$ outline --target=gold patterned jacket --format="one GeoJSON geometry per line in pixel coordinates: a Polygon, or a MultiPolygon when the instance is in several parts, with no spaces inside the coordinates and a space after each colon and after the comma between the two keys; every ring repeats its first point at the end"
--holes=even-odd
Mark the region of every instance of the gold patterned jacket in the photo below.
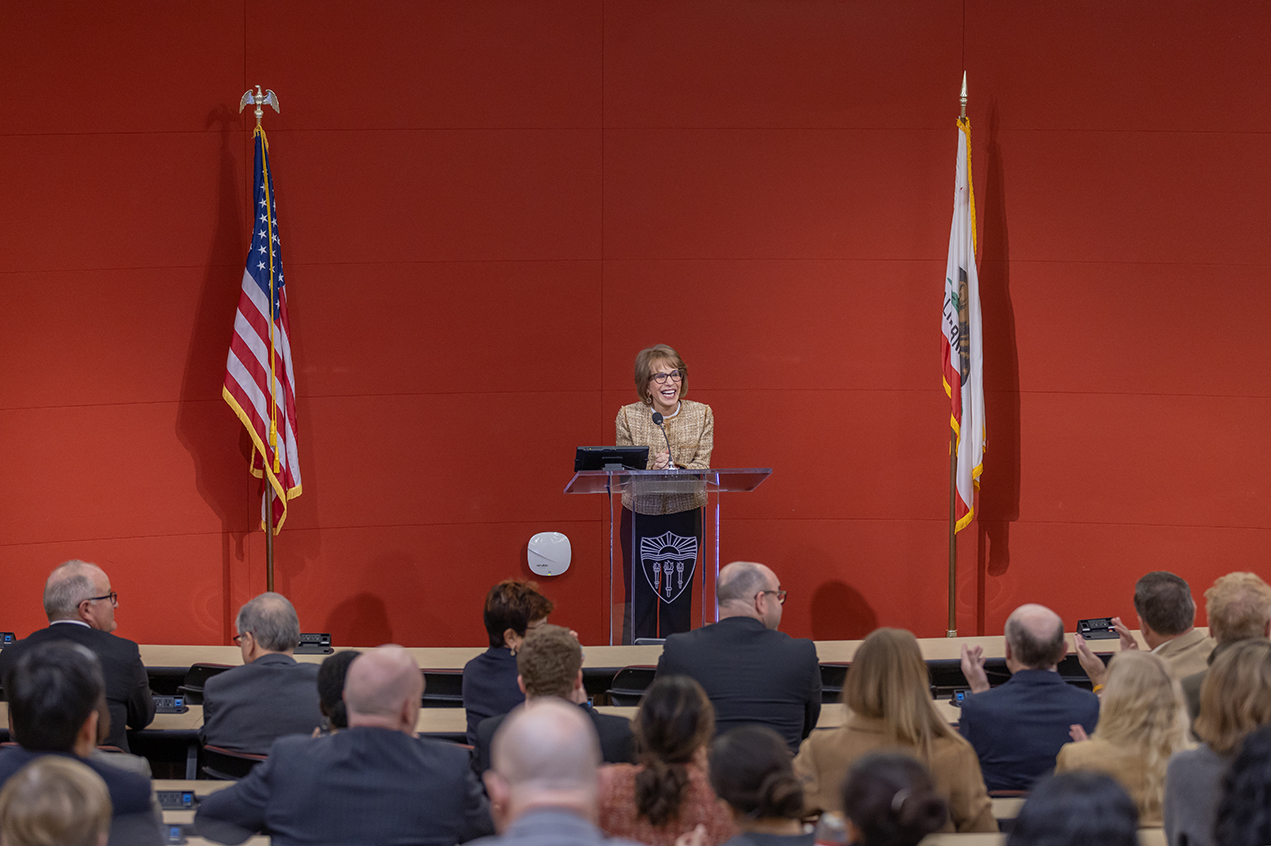
{"type": "MultiPolygon", "coordinates": [[[[709,469],[713,443],[713,414],[709,405],[682,399],[678,413],[664,419],[665,437],[662,430],[652,422],[650,406],[637,402],[620,408],[616,421],[616,445],[649,446],[649,461],[646,469],[651,469],[657,455],[666,450],[669,438],[672,461],[676,467],[687,469],[709,469]]],[[[624,488],[623,504],[627,509],[644,514],[672,514],[703,507],[706,502],[704,487],[698,485],[693,492],[666,494],[644,494],[624,488]]]]}

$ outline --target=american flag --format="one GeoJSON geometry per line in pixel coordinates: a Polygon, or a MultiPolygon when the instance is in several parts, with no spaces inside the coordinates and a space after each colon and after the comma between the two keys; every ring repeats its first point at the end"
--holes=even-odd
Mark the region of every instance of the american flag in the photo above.
{"type": "Polygon", "coordinates": [[[289,341],[289,329],[277,213],[268,157],[268,144],[262,127],[255,129],[254,228],[228,357],[223,396],[245,426],[253,443],[250,472],[266,481],[274,493],[273,530],[276,534],[285,520],[287,501],[302,493],[297,444],[294,380],[289,341]]]}

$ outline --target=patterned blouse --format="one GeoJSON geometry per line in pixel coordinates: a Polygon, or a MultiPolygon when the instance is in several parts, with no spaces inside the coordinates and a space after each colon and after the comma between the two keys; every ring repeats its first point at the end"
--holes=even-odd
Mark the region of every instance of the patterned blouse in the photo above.
{"type": "Polygon", "coordinates": [[[639,816],[635,804],[635,777],[644,768],[629,764],[604,765],[600,771],[600,798],[599,827],[609,836],[629,839],[653,846],[672,846],[679,835],[690,832],[700,823],[706,827],[705,846],[717,846],[737,834],[731,811],[716,797],[705,769],[693,764],[685,765],[690,779],[684,795],[678,818],[663,827],[654,827],[647,818],[639,816]]]}
{"type": "MultiPolygon", "coordinates": [[[[616,421],[616,445],[649,446],[649,461],[646,469],[652,469],[656,456],[666,450],[669,438],[672,461],[676,467],[687,469],[709,469],[713,443],[713,413],[708,405],[683,399],[677,413],[664,419],[665,437],[662,430],[652,422],[650,406],[637,402],[620,408],[616,421]]],[[[640,493],[638,486],[634,492],[629,488],[623,491],[623,507],[640,514],[672,514],[703,507],[706,503],[705,490],[699,483],[682,492],[670,493],[640,493]]]]}

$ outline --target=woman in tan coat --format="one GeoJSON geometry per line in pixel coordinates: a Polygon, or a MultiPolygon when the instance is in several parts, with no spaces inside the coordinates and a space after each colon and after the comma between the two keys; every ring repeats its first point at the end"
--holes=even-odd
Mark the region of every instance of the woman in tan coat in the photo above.
{"type": "Polygon", "coordinates": [[[843,698],[849,712],[842,728],[814,732],[803,743],[793,765],[805,790],[805,812],[842,811],[842,783],[849,765],[865,755],[882,750],[905,750],[925,764],[932,774],[937,793],[948,803],[950,816],[944,831],[994,832],[998,830],[975,751],[940,715],[931,700],[927,668],[914,635],[906,630],[882,628],[871,633],[856,652],[845,683],[843,698]]]}

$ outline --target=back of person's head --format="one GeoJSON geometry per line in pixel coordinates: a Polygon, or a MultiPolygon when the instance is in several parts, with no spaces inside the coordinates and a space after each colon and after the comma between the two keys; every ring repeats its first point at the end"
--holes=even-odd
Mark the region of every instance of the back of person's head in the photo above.
{"type": "Polygon", "coordinates": [[[46,582],[43,600],[46,616],[50,621],[78,619],[78,607],[81,602],[94,596],[96,592],[94,578],[99,569],[97,565],[79,560],[70,560],[61,564],[51,572],[46,582]]]}
{"type": "Polygon", "coordinates": [[[107,787],[101,776],[79,761],[60,756],[49,755],[34,759],[11,776],[0,790],[0,843],[4,846],[103,846],[107,841],[111,821],[112,807],[107,787]]]}
{"type": "Polygon", "coordinates": [[[880,628],[870,633],[855,653],[845,680],[843,695],[844,704],[854,713],[871,718],[882,719],[891,735],[900,743],[923,747],[936,737],[951,737],[956,735],[935,709],[931,700],[928,671],[916,639],[912,633],[904,629],[880,628]]]}
{"type": "Polygon", "coordinates": [[[236,627],[239,634],[250,632],[258,645],[266,650],[274,652],[290,652],[299,644],[300,626],[297,613],[291,602],[284,595],[274,592],[264,592],[241,606],[236,619],[236,627]]]}
{"type": "Polygon", "coordinates": [[[1271,724],[1271,642],[1262,637],[1233,643],[1222,651],[1210,666],[1200,689],[1200,710],[1194,725],[1194,732],[1216,752],[1225,754],[1234,750],[1248,733],[1261,726],[1271,724]]]}
{"type": "Polygon", "coordinates": [[[1248,638],[1265,637],[1271,620],[1271,587],[1253,572],[1233,572],[1218,578],[1205,593],[1208,623],[1211,636],[1220,643],[1232,642],[1248,638]]]}
{"type": "Polygon", "coordinates": [[[505,633],[509,628],[518,636],[524,637],[530,623],[547,618],[554,608],[553,603],[537,590],[536,582],[507,579],[492,587],[486,597],[483,614],[483,621],[492,647],[506,647],[505,633]]]}
{"type": "Polygon", "coordinates": [[[843,811],[861,834],[856,846],[916,846],[925,836],[942,828],[948,817],[948,804],[936,793],[931,777],[925,766],[913,757],[900,753],[875,753],[861,758],[849,768],[843,784],[843,811]]]}
{"type": "Polygon", "coordinates": [[[711,783],[718,797],[726,802],[736,815],[755,820],[768,818],[797,819],[802,816],[803,792],[801,784],[793,771],[791,751],[784,739],[768,726],[747,725],[729,730],[715,739],[709,750],[709,767],[711,783]]]}
{"type": "Polygon", "coordinates": [[[83,646],[67,641],[47,641],[27,650],[9,670],[3,682],[16,739],[25,749],[36,751],[73,752],[79,732],[104,696],[105,687],[101,667],[95,655],[83,646]]]}
{"type": "Polygon", "coordinates": [[[1271,843],[1271,726],[1256,729],[1245,738],[1223,779],[1222,794],[1217,806],[1213,843],[1217,846],[1264,846],[1271,843]]]}
{"type": "Polygon", "coordinates": [[[530,631],[518,650],[517,659],[518,672],[524,683],[527,696],[553,696],[561,698],[569,698],[575,688],[575,684],[583,662],[582,649],[576,637],[566,628],[553,625],[544,625],[530,631]]]}
{"type": "Polygon", "coordinates": [[[1136,752],[1144,777],[1141,809],[1145,815],[1161,806],[1165,773],[1169,758],[1176,752],[1188,747],[1190,730],[1186,706],[1181,689],[1162,658],[1146,651],[1132,650],[1119,652],[1111,660],[1101,701],[1096,736],[1136,752]]]}
{"type": "Polygon", "coordinates": [[[768,588],[769,580],[764,567],[756,562],[736,561],[727,565],[720,573],[716,591],[717,602],[721,607],[731,602],[748,603],[752,601],[757,593],[768,588]]]}
{"type": "Polygon", "coordinates": [[[685,767],[712,738],[715,724],[713,706],[700,684],[688,676],[669,675],[657,678],[644,694],[632,726],[639,762],[642,766],[635,779],[635,801],[638,815],[645,817],[655,826],[661,826],[677,818],[690,780],[685,767]]]}
{"type": "MultiPolygon", "coordinates": [[[[514,709],[496,731],[491,747],[491,771],[486,773],[487,788],[493,780],[522,808],[539,802],[563,806],[576,806],[581,803],[594,809],[597,791],[597,770],[601,762],[599,740],[594,725],[583,709],[555,698],[545,697],[528,702],[514,709]]],[[[491,790],[493,800],[498,790],[491,790]]]]}
{"type": "Polygon", "coordinates": [[[355,650],[343,650],[328,657],[320,664],[317,680],[320,710],[327,718],[332,728],[339,729],[348,727],[347,707],[343,699],[344,688],[348,667],[362,652],[355,650]]]}
{"type": "Polygon", "coordinates": [[[1195,614],[1195,604],[1186,581],[1172,573],[1164,571],[1153,571],[1141,577],[1136,584],[1134,596],[1135,609],[1145,624],[1158,634],[1170,636],[1182,634],[1193,626],[1195,614]]]}
{"type": "Polygon", "coordinates": [[[1066,649],[1062,619],[1053,611],[1038,604],[1026,604],[1018,608],[1008,617],[1005,627],[1005,639],[1010,648],[1013,659],[1029,669],[1050,669],[1065,657],[1066,649]]]}
{"type": "Polygon", "coordinates": [[[343,697],[347,708],[349,726],[379,724],[391,728],[390,722],[399,720],[410,724],[399,726],[403,731],[414,731],[414,716],[418,710],[424,685],[422,675],[414,658],[402,646],[386,645],[364,652],[353,659],[346,672],[343,697]]]}
{"type": "Polygon", "coordinates": [[[1138,846],[1138,811],[1132,799],[1110,775],[1088,771],[1077,771],[1043,778],[1035,784],[1023,805],[1006,840],[1007,846],[1138,846]]]}

